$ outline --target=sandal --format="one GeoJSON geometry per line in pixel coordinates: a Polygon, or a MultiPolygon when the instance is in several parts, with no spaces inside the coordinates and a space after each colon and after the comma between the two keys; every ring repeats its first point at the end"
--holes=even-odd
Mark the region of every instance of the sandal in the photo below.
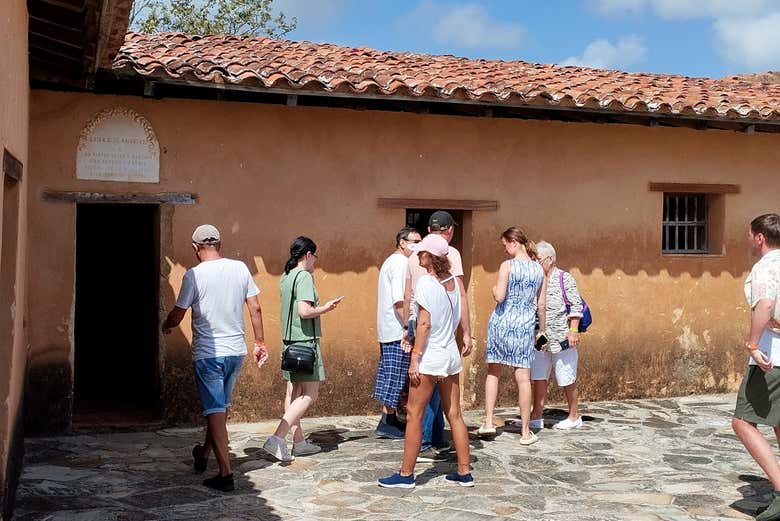
{"type": "Polygon", "coordinates": [[[529,438],[521,438],[519,441],[520,444],[526,446],[533,444],[537,442],[539,438],[532,432],[529,438]]]}

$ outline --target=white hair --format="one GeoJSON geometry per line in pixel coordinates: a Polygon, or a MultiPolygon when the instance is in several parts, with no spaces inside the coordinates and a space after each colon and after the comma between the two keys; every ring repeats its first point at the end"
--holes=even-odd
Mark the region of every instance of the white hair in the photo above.
{"type": "Polygon", "coordinates": [[[537,251],[540,259],[550,256],[555,262],[556,260],[556,250],[549,242],[541,241],[536,244],[537,251]]]}

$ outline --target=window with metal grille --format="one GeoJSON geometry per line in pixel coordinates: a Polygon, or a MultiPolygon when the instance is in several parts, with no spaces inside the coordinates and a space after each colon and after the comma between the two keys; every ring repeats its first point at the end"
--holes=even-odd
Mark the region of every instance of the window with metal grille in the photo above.
{"type": "Polygon", "coordinates": [[[690,254],[709,254],[708,243],[708,194],[664,193],[663,200],[662,249],[663,253],[690,254]]]}

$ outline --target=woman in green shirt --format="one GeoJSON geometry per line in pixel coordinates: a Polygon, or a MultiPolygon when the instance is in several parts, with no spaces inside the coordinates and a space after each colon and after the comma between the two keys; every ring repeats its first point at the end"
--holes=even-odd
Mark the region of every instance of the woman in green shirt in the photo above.
{"type": "Polygon", "coordinates": [[[281,309],[280,318],[283,342],[285,346],[295,343],[308,343],[315,346],[317,351],[316,365],[312,375],[283,371],[283,378],[288,381],[284,415],[275,432],[266,442],[263,447],[265,451],[279,461],[291,461],[293,457],[315,454],[321,450],[319,446],[306,442],[300,424],[300,419],[317,398],[320,383],[325,380],[325,374],[320,347],[321,328],[320,323],[320,316],[336,308],[341,299],[332,300],[320,306],[312,275],[318,259],[316,245],[311,239],[302,236],[295,239],[290,247],[290,257],[285,266],[285,271],[280,280],[281,309]],[[293,435],[292,455],[285,439],[290,430],[293,435]]]}

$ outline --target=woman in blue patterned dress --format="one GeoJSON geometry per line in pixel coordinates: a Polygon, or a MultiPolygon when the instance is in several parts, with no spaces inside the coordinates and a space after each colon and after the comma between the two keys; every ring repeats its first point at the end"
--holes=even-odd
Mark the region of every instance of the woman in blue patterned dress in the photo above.
{"type": "Polygon", "coordinates": [[[543,269],[537,261],[536,247],[519,227],[511,227],[502,234],[501,241],[509,258],[501,264],[496,285],[493,289],[494,299],[497,303],[488,323],[487,357],[488,373],[485,386],[486,414],[484,424],[478,429],[478,434],[485,436],[495,435],[493,414],[498,392],[499,379],[503,366],[513,367],[515,379],[518,386],[519,403],[522,420],[522,433],[521,444],[529,445],[538,440],[530,430],[529,423],[532,404],[530,369],[533,358],[537,318],[540,325],[539,331],[545,331],[545,287],[545,279],[543,269]]]}

